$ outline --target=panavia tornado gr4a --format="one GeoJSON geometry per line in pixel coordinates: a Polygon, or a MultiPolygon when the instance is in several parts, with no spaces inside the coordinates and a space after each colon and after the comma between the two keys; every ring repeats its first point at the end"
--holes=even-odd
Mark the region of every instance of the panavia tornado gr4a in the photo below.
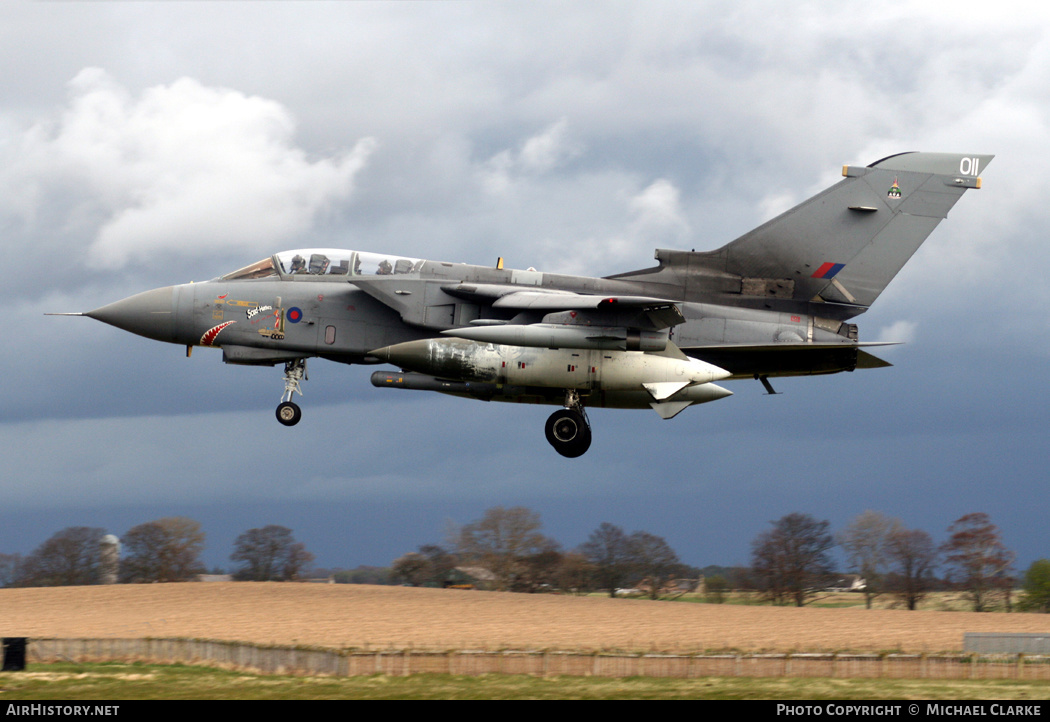
{"type": "Polygon", "coordinates": [[[145,337],[176,344],[221,348],[226,364],[284,366],[284,393],[276,414],[282,425],[296,425],[302,413],[292,399],[301,389],[308,357],[357,364],[390,364],[401,370],[374,372],[371,383],[382,388],[432,391],[482,400],[558,405],[546,424],[546,439],[564,457],[579,457],[592,443],[586,407],[650,409],[668,420],[689,406],[731,396],[717,381],[757,378],[771,394],[770,377],[834,373],[889,365],[867,352],[850,318],[863,314],[968,188],[980,188],[979,174],[994,156],[903,152],[864,167],[845,166],[839,183],[715,251],[656,250],[657,266],[600,278],[511,269],[450,263],[341,249],[313,248],[281,252],[211,281],[157,288],[82,314],[145,337]]]}

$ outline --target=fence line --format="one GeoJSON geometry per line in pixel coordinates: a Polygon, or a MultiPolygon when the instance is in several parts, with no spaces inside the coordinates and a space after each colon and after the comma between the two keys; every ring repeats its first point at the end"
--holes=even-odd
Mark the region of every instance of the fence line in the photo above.
{"type": "Polygon", "coordinates": [[[727,654],[717,655],[555,651],[545,650],[473,650],[429,651],[409,649],[365,650],[338,650],[292,646],[260,645],[225,641],[175,638],[135,639],[30,639],[27,648],[28,662],[79,661],[135,661],[204,664],[275,674],[353,676],[379,674],[398,676],[429,673],[464,675],[499,674],[524,674],[537,676],[662,677],[771,677],[985,679],[1050,680],[1050,656],[1017,654],[756,654],[727,654]]]}

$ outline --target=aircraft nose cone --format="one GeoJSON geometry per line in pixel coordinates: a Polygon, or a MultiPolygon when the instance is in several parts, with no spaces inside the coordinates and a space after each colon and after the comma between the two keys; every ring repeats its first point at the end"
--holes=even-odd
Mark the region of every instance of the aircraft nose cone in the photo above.
{"type": "Polygon", "coordinates": [[[171,342],[175,340],[174,328],[175,322],[175,287],[170,286],[137,294],[86,313],[87,316],[124,330],[156,340],[171,342]]]}

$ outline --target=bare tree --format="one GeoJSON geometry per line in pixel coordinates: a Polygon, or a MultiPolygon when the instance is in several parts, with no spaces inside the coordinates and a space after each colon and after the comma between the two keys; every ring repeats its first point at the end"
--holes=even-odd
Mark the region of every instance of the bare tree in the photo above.
{"type": "Polygon", "coordinates": [[[887,517],[879,512],[867,510],[853,520],[838,536],[839,543],[845,551],[849,568],[855,571],[863,578],[865,585],[864,589],[866,608],[871,609],[872,600],[882,592],[884,575],[888,559],[886,547],[890,534],[902,526],[898,520],[887,517]]]}
{"type": "Polygon", "coordinates": [[[99,577],[100,540],[106,533],[104,529],[84,527],[68,527],[53,535],[23,560],[15,584],[19,586],[48,586],[89,585],[98,583],[99,577]]]}
{"type": "Polygon", "coordinates": [[[792,512],[773,523],[773,529],[762,533],[752,542],[752,568],[760,588],[777,604],[790,599],[799,607],[823,585],[825,577],[831,572],[831,564],[828,552],[835,544],[829,530],[829,521],[818,521],[808,514],[792,512]]]}
{"type": "Polygon", "coordinates": [[[769,530],[759,534],[752,542],[752,555],[750,584],[761,593],[764,597],[775,605],[785,604],[788,598],[789,586],[786,569],[786,563],[782,549],[773,530],[769,530]]]}
{"type": "Polygon", "coordinates": [[[301,542],[296,542],[290,529],[279,525],[268,525],[262,528],[253,528],[239,535],[235,541],[235,550],[230,556],[231,561],[239,562],[243,565],[233,574],[236,579],[244,581],[284,581],[296,579],[305,568],[313,561],[314,557],[301,542]]]}
{"type": "Polygon", "coordinates": [[[640,580],[645,580],[649,589],[648,594],[651,599],[658,599],[663,589],[671,580],[680,575],[683,567],[677,555],[664,538],[644,531],[638,531],[631,534],[627,540],[633,573],[640,580]]]}
{"type": "Polygon", "coordinates": [[[450,573],[458,564],[458,558],[439,545],[428,544],[418,547],[419,553],[424,556],[429,565],[432,582],[439,586],[443,585],[448,578],[450,573]]]}
{"type": "Polygon", "coordinates": [[[592,581],[595,577],[596,570],[584,555],[578,552],[571,552],[563,555],[556,575],[556,586],[561,590],[575,594],[582,594],[592,590],[592,581]]]}
{"type": "Polygon", "coordinates": [[[419,547],[418,552],[409,552],[393,562],[391,571],[395,577],[412,586],[442,586],[446,580],[450,571],[456,566],[456,558],[437,545],[424,545],[419,547]]]}
{"type": "Polygon", "coordinates": [[[414,587],[424,586],[432,577],[430,565],[424,556],[418,552],[409,552],[394,560],[391,566],[392,575],[403,584],[414,587]]]}
{"type": "Polygon", "coordinates": [[[486,568],[496,577],[496,589],[503,591],[514,589],[522,581],[526,570],[524,560],[533,555],[557,549],[559,545],[553,540],[540,533],[541,524],[539,514],[524,507],[513,507],[508,509],[499,506],[487,509],[483,518],[461,528],[456,544],[456,551],[461,559],[486,568]]]}
{"type": "Polygon", "coordinates": [[[1010,574],[1015,555],[1003,545],[999,529],[985,513],[973,513],[964,516],[954,522],[948,529],[951,536],[941,547],[949,572],[948,579],[966,591],[976,612],[985,611],[989,608],[990,599],[997,593],[1005,593],[1008,607],[1013,580],[1010,574]]]}
{"type": "Polygon", "coordinates": [[[618,526],[605,522],[598,527],[578,549],[594,568],[597,587],[608,590],[610,597],[615,596],[616,589],[624,586],[625,582],[633,572],[631,551],[627,533],[618,526]]]}
{"type": "Polygon", "coordinates": [[[888,536],[886,543],[886,553],[889,564],[889,574],[887,578],[887,586],[899,599],[903,600],[909,610],[915,610],[918,604],[933,587],[935,581],[933,574],[938,559],[938,550],[929,534],[919,529],[910,530],[898,525],[888,536]]]}
{"type": "Polygon", "coordinates": [[[205,536],[198,522],[184,517],[168,517],[138,525],[128,531],[122,540],[125,556],[121,563],[122,581],[136,583],[185,581],[205,572],[205,568],[199,557],[203,550],[205,536]]]}
{"type": "Polygon", "coordinates": [[[286,580],[295,580],[299,579],[302,573],[309,568],[315,558],[313,554],[307,550],[304,543],[300,542],[294,542],[289,548],[282,567],[283,577],[286,580]]]}
{"type": "Polygon", "coordinates": [[[684,568],[677,555],[664,538],[644,531],[636,531],[628,535],[618,526],[608,523],[602,523],[579,548],[579,552],[583,555],[592,567],[595,581],[599,588],[608,590],[610,596],[616,596],[616,590],[632,584],[643,582],[647,585],[649,597],[656,599],[668,582],[681,574],[684,568]]]}
{"type": "Polygon", "coordinates": [[[520,559],[520,571],[512,590],[533,593],[541,591],[549,591],[557,587],[559,574],[565,557],[555,544],[520,559]]]}

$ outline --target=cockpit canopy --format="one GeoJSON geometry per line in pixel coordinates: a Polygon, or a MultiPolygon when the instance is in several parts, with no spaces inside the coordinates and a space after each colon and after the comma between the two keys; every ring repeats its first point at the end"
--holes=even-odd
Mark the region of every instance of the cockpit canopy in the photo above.
{"type": "Polygon", "coordinates": [[[223,276],[220,280],[243,280],[276,277],[284,278],[291,276],[346,277],[376,275],[390,275],[417,272],[423,264],[424,260],[381,254],[338,249],[299,249],[282,252],[223,276]]]}

